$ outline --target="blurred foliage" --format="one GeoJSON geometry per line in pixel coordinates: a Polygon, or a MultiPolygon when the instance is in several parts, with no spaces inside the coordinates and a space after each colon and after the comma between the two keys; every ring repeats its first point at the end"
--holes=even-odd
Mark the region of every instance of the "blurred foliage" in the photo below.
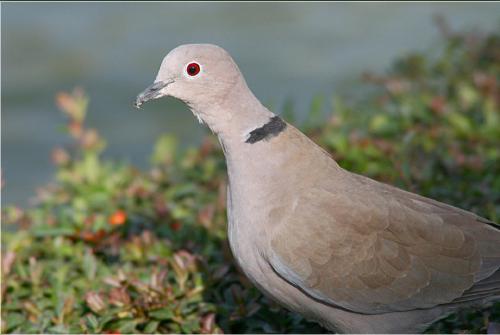
{"type": "MultiPolygon", "coordinates": [[[[52,157],[57,167],[56,182],[40,190],[34,207],[27,209],[8,207],[2,210],[2,222],[17,228],[4,230],[2,236],[2,332],[15,333],[243,333],[325,333],[321,327],[281,308],[261,295],[235,267],[226,240],[225,192],[226,188],[225,166],[222,154],[213,136],[207,137],[200,147],[179,151],[176,139],[168,135],[161,137],[152,151],[150,172],[142,172],[131,166],[102,158],[105,142],[96,131],[84,126],[88,100],[80,89],[70,93],[60,93],[55,100],[69,120],[65,128],[74,141],[71,147],[54,149],[52,157]]],[[[415,52],[397,60],[385,75],[366,74],[364,78],[373,89],[362,97],[350,102],[334,96],[331,114],[326,121],[319,112],[326,99],[317,97],[311,105],[311,116],[302,128],[318,143],[329,150],[337,161],[345,168],[472,211],[496,221],[500,217],[500,81],[500,34],[458,33],[445,32],[442,48],[434,59],[415,52]]],[[[489,322],[500,319],[500,305],[485,310],[461,312],[431,326],[429,332],[485,332],[489,322]]],[[[291,104],[286,104],[284,116],[291,120],[291,104]]]]}

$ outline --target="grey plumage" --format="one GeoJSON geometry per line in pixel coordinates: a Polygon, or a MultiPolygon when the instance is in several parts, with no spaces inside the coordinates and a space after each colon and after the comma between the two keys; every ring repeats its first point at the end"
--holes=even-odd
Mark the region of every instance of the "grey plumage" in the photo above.
{"type": "Polygon", "coordinates": [[[229,239],[234,256],[246,274],[259,289],[285,306],[321,323],[332,330],[357,333],[414,332],[423,330],[428,324],[458,308],[474,304],[480,305],[500,296],[500,231],[490,222],[471,213],[349,172],[341,168],[327,153],[294,127],[285,123],[261,105],[248,88],[237,66],[227,52],[213,45],[185,45],[175,49],[165,57],[155,82],[169,85],[153,84],[154,92],[145,91],[138,98],[137,105],[145,101],[144,97],[158,98],[169,94],[186,102],[194,113],[216,133],[222,143],[226,157],[229,180],[228,205],[229,239]],[[185,66],[193,62],[198,63],[202,70],[195,77],[186,73],[185,66]]]}

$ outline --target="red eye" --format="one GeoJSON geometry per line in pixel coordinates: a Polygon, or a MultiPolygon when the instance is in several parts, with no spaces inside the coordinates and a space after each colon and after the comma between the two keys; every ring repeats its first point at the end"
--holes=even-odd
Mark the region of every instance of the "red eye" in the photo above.
{"type": "Polygon", "coordinates": [[[191,76],[195,76],[196,75],[200,72],[200,68],[199,64],[195,63],[191,63],[189,64],[188,64],[186,69],[187,73],[191,76]]]}

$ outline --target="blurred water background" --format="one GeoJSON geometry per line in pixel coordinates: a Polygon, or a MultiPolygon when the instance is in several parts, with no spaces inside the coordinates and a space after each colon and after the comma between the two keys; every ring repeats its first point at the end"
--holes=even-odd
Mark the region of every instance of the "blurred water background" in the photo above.
{"type": "Polygon", "coordinates": [[[179,44],[199,42],[220,44],[232,54],[245,76],[250,87],[263,102],[278,111],[287,99],[292,99],[296,113],[306,113],[313,97],[319,94],[329,97],[334,93],[353,94],[354,84],[365,69],[381,71],[396,57],[412,50],[431,51],[441,39],[431,18],[436,14],[443,14],[453,29],[477,29],[490,31],[499,28],[500,3],[138,3],[1,3],[2,124],[1,129],[2,176],[5,182],[2,194],[2,203],[28,205],[36,187],[54,179],[50,153],[53,146],[67,144],[67,136],[59,130],[64,118],[54,105],[54,94],[81,85],[91,97],[88,120],[109,141],[106,155],[146,167],[153,143],[162,132],[176,133],[183,145],[197,145],[207,130],[198,124],[184,105],[172,99],[162,99],[148,104],[140,112],[133,109],[132,102],[137,94],[153,81],[163,56],[179,44]]]}

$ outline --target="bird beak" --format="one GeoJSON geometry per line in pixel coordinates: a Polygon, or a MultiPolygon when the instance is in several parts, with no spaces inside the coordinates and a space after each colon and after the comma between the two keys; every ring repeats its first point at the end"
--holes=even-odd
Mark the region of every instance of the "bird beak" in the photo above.
{"type": "Polygon", "coordinates": [[[134,106],[139,109],[142,104],[150,100],[156,99],[161,97],[165,95],[161,93],[162,88],[163,89],[173,81],[166,82],[160,81],[154,83],[137,96],[135,103],[134,101],[134,106]]]}

